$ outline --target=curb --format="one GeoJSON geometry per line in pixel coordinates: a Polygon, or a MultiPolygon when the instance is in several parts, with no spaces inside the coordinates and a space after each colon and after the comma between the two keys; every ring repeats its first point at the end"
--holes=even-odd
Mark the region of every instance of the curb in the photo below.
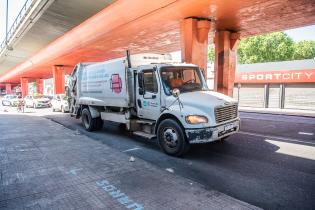
{"type": "Polygon", "coordinates": [[[254,113],[269,114],[280,115],[295,116],[299,116],[306,117],[315,118],[315,112],[303,112],[299,110],[280,110],[275,110],[261,109],[263,110],[257,109],[253,109],[241,108],[240,106],[239,111],[241,112],[254,113]]]}

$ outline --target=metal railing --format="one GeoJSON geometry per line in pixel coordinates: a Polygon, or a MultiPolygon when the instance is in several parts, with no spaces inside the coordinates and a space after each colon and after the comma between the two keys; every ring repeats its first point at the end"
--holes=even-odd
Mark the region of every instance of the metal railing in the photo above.
{"type": "Polygon", "coordinates": [[[18,14],[10,28],[6,33],[5,39],[4,39],[0,45],[0,51],[1,53],[3,49],[7,47],[8,42],[12,37],[15,31],[18,27],[23,19],[27,13],[27,12],[30,7],[33,0],[26,0],[18,14]]]}

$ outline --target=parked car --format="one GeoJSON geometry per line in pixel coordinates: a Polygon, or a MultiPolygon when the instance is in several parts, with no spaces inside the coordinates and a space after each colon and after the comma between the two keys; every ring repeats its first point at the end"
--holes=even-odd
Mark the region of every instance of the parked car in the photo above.
{"type": "Polygon", "coordinates": [[[0,90],[0,96],[2,96],[6,95],[6,91],[4,90],[0,90]]]}
{"type": "Polygon", "coordinates": [[[5,106],[17,106],[18,102],[19,102],[18,97],[17,95],[7,94],[9,95],[5,95],[2,100],[2,105],[5,106]]]}
{"type": "Polygon", "coordinates": [[[58,94],[54,96],[51,102],[52,107],[52,111],[54,112],[56,111],[60,111],[64,113],[65,112],[69,112],[69,108],[68,99],[66,95],[64,94],[58,94]]]}
{"type": "Polygon", "coordinates": [[[41,95],[28,95],[24,98],[25,102],[25,106],[28,107],[32,107],[36,109],[37,108],[46,107],[50,107],[51,105],[50,100],[47,98],[41,95]]]}
{"type": "Polygon", "coordinates": [[[52,100],[54,96],[50,95],[44,95],[43,97],[47,98],[51,101],[52,100]]]}

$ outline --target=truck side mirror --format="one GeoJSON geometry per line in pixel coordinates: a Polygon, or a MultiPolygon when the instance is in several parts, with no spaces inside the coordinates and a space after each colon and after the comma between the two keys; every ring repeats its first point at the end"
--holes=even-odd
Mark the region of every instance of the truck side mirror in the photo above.
{"type": "Polygon", "coordinates": [[[180,94],[180,90],[177,88],[176,88],[172,90],[171,93],[175,98],[178,98],[180,94]]]}
{"type": "Polygon", "coordinates": [[[145,94],[144,83],[144,77],[143,72],[139,72],[138,75],[138,81],[139,91],[139,95],[143,95],[145,94]]]}

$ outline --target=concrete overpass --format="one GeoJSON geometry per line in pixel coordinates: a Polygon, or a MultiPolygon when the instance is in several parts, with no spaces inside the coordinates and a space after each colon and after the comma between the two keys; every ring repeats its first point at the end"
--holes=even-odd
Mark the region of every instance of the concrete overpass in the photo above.
{"type": "MultiPolygon", "coordinates": [[[[50,43],[87,19],[114,2],[114,0],[94,0],[91,2],[83,0],[68,0],[64,1],[58,0],[25,0],[25,5],[21,8],[20,12],[8,33],[8,41],[6,44],[5,40],[0,40],[0,77],[18,65],[24,62],[37,53],[50,43]]],[[[6,87],[9,91],[14,86],[20,83],[20,79],[10,83],[0,83],[0,87],[6,87]]],[[[46,78],[44,75],[38,78],[46,78]]],[[[32,74],[27,77],[33,78],[32,74]]]]}
{"type": "MultiPolygon", "coordinates": [[[[95,6],[91,6],[89,2],[77,0],[51,1],[47,0],[48,2],[30,28],[13,46],[13,50],[9,52],[11,45],[1,55],[0,82],[7,83],[20,82],[25,95],[25,85],[30,78],[36,78],[40,87],[40,79],[54,77],[56,93],[64,91],[63,75],[67,72],[77,63],[85,61],[100,61],[124,56],[125,49],[130,49],[132,53],[142,53],[147,52],[162,53],[181,50],[183,61],[191,62],[205,68],[207,60],[207,47],[209,42],[214,42],[216,47],[215,72],[215,89],[231,96],[233,89],[237,43],[241,38],[253,35],[310,25],[315,23],[315,0],[259,0],[255,1],[245,0],[238,1],[222,0],[169,0],[147,1],[143,0],[107,1],[95,1],[95,6]],[[19,59],[12,59],[14,53],[20,48],[16,46],[21,46],[28,52],[19,59]],[[37,46],[36,44],[40,38],[46,39],[45,30],[51,31],[47,39],[37,46]],[[91,8],[84,12],[75,12],[76,8],[81,9],[86,7],[91,8]],[[28,35],[35,38],[30,40],[22,38],[28,35]],[[92,13],[104,9],[95,15],[92,13]],[[90,15],[94,15],[83,22],[90,15]]],[[[21,28],[25,25],[21,24],[21,28]]]]}

